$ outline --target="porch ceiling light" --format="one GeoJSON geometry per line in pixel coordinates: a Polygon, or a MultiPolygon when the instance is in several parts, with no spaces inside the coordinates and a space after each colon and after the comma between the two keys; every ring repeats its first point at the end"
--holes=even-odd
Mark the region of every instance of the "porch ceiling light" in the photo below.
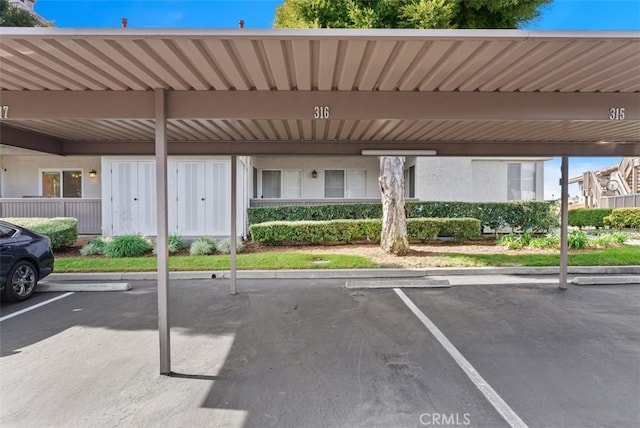
{"type": "Polygon", "coordinates": [[[437,150],[389,150],[367,149],[361,150],[361,155],[368,156],[433,156],[437,155],[437,150]]]}

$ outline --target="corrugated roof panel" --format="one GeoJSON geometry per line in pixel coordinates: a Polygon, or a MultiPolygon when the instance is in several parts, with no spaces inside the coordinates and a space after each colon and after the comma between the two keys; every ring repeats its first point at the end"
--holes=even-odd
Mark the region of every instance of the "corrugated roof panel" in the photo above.
{"type": "Polygon", "coordinates": [[[349,91],[357,86],[356,79],[362,63],[367,45],[367,41],[359,40],[354,41],[350,41],[345,44],[346,48],[344,54],[340,58],[341,61],[339,67],[336,67],[337,88],[342,91],[349,91]]]}
{"type": "MultiPolygon", "coordinates": [[[[357,86],[360,91],[366,91],[377,90],[379,86],[379,80],[382,73],[389,61],[391,54],[399,42],[382,40],[378,40],[368,44],[367,49],[365,53],[367,57],[367,62],[366,67],[363,67],[359,81],[357,82],[357,86]]],[[[345,45],[349,42],[342,40],[341,46],[345,45]]],[[[338,86],[334,82],[334,87],[338,86]]]]}
{"type": "Polygon", "coordinates": [[[455,78],[464,73],[468,66],[472,66],[473,59],[478,60],[478,54],[486,43],[483,41],[474,41],[465,43],[460,42],[456,43],[445,57],[435,65],[429,75],[428,79],[426,79],[419,84],[420,91],[430,91],[437,90],[448,91],[457,89],[457,85],[451,85],[449,79],[455,78]]]}
{"type": "Polygon", "coordinates": [[[444,41],[440,42],[424,42],[421,50],[406,68],[400,80],[397,84],[397,88],[401,91],[413,91],[417,89],[420,83],[426,79],[434,69],[435,65],[439,63],[444,55],[454,46],[455,42],[451,41],[444,41]]]}
{"type": "Polygon", "coordinates": [[[411,64],[425,47],[425,41],[400,41],[390,56],[387,65],[383,71],[378,82],[377,89],[383,91],[388,91],[395,90],[399,87],[401,80],[407,71],[411,64]]]}

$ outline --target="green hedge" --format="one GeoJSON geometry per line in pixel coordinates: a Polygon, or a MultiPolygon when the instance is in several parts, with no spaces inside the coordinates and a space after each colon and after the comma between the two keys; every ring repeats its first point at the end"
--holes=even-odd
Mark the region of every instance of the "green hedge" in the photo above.
{"type": "Polygon", "coordinates": [[[613,209],[610,215],[604,218],[605,225],[618,229],[624,229],[628,228],[635,229],[640,229],[640,208],[636,207],[637,208],[619,208],[613,209]]]}
{"type": "Polygon", "coordinates": [[[45,235],[49,237],[51,241],[51,246],[54,251],[62,247],[75,245],[78,237],[78,230],[77,219],[73,218],[4,218],[3,220],[45,235]]]}
{"type": "MultiPolygon", "coordinates": [[[[553,227],[557,225],[557,217],[553,214],[551,202],[541,201],[511,202],[484,203],[428,201],[423,202],[405,202],[406,218],[475,218],[480,220],[483,227],[488,227],[495,230],[508,227],[519,231],[547,232],[553,227]]],[[[250,225],[272,221],[289,221],[382,218],[382,207],[380,203],[362,203],[360,204],[345,204],[302,206],[264,207],[254,207],[248,209],[248,217],[250,225]]]]}
{"type": "MultiPolygon", "coordinates": [[[[286,242],[310,243],[315,244],[341,242],[348,243],[354,241],[368,240],[376,242],[380,241],[382,223],[381,219],[359,219],[354,220],[300,221],[274,221],[251,225],[250,230],[253,241],[270,245],[277,245],[286,242]]],[[[472,218],[446,219],[432,218],[423,218],[419,219],[407,219],[407,232],[409,239],[431,240],[435,238],[440,233],[445,233],[457,237],[467,239],[480,236],[480,221],[472,218]]]]}
{"type": "Polygon", "coordinates": [[[582,228],[583,227],[593,227],[600,228],[605,227],[604,218],[612,213],[613,209],[599,208],[592,208],[590,209],[585,208],[581,209],[576,209],[568,211],[568,222],[570,226],[582,228]]]}
{"type": "Polygon", "coordinates": [[[248,209],[248,220],[250,225],[267,222],[278,221],[320,221],[346,219],[369,219],[382,218],[382,207],[381,203],[361,203],[357,204],[338,204],[295,206],[265,207],[253,207],[248,209]]]}

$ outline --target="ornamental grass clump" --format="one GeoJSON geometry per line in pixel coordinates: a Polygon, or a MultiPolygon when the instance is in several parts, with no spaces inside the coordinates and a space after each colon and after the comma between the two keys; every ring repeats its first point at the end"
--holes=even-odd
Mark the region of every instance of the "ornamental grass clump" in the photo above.
{"type": "Polygon", "coordinates": [[[141,256],[151,251],[152,247],[149,241],[145,238],[139,235],[127,235],[116,237],[105,245],[104,250],[104,256],[111,258],[134,257],[141,256]]]}
{"type": "Polygon", "coordinates": [[[213,254],[216,250],[216,246],[215,242],[212,238],[208,237],[199,237],[191,243],[190,250],[190,255],[209,255],[213,254]]]}
{"type": "Polygon", "coordinates": [[[99,255],[104,255],[104,251],[107,244],[111,239],[107,239],[102,237],[98,237],[88,242],[88,243],[80,249],[80,254],[84,256],[99,255]]]}
{"type": "MultiPolygon", "coordinates": [[[[167,246],[169,254],[174,254],[178,253],[182,250],[187,246],[184,240],[180,236],[172,234],[168,236],[167,246]]],[[[153,242],[153,251],[152,249],[153,254],[157,254],[157,240],[153,242]]]]}
{"type": "MultiPolygon", "coordinates": [[[[230,254],[231,250],[231,239],[221,239],[223,240],[219,240],[216,244],[216,247],[219,252],[223,254],[230,254]]],[[[236,242],[236,250],[238,253],[243,251],[244,246],[244,242],[239,237],[236,242]]]]}

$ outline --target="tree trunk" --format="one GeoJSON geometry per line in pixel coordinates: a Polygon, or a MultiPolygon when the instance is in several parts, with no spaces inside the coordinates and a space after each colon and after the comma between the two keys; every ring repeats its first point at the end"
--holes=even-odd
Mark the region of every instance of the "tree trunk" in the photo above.
{"type": "Polygon", "coordinates": [[[386,156],[380,158],[380,166],[381,174],[379,178],[383,211],[381,242],[381,248],[386,252],[400,256],[407,255],[409,248],[407,234],[404,193],[404,157],[390,157],[386,156]]]}

